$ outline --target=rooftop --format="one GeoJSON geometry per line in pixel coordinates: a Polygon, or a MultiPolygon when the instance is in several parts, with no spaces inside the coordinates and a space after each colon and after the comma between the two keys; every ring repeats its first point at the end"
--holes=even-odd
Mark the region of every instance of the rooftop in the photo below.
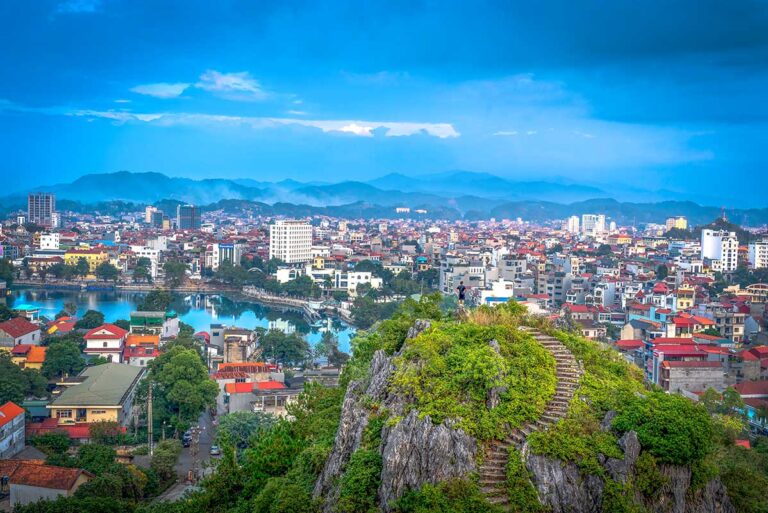
{"type": "Polygon", "coordinates": [[[108,363],[87,368],[79,375],[86,378],[83,382],[65,389],[50,405],[55,407],[72,406],[121,406],[125,396],[145,370],[143,368],[130,365],[113,363],[108,363]]]}

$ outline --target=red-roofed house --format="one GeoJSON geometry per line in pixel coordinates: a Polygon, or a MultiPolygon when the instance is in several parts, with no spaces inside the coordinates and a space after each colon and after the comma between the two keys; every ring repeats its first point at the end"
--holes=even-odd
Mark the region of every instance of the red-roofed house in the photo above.
{"type": "Polygon", "coordinates": [[[734,386],[734,388],[740,395],[746,406],[746,412],[748,420],[753,425],[762,427],[764,429],[768,426],[768,422],[763,414],[768,411],[768,380],[761,380],[757,381],[745,381],[734,386]]]}
{"type": "Polygon", "coordinates": [[[46,465],[33,460],[8,460],[0,462],[0,475],[9,477],[10,499],[11,506],[30,504],[42,500],[53,500],[61,496],[71,497],[79,487],[93,478],[93,474],[82,469],[46,465]]]}
{"type": "Polygon", "coordinates": [[[257,383],[257,390],[281,390],[287,388],[285,384],[281,382],[273,380],[266,381],[261,381],[257,383]]]}
{"type": "Polygon", "coordinates": [[[113,324],[104,324],[91,330],[84,335],[86,343],[86,348],[84,352],[90,355],[99,356],[116,363],[121,363],[122,359],[125,340],[129,332],[113,324]]]}
{"type": "Polygon", "coordinates": [[[39,345],[41,341],[41,331],[38,325],[32,323],[25,318],[21,317],[17,317],[1,323],[0,324],[0,348],[4,347],[9,349],[16,345],[25,344],[39,345]]]}
{"type": "Polygon", "coordinates": [[[0,460],[11,458],[25,448],[25,412],[23,408],[10,401],[0,407],[0,460]]]}

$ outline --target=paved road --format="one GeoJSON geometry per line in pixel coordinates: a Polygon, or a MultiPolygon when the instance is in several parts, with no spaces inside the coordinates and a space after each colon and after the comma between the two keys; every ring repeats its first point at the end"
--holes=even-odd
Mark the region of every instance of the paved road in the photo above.
{"type": "MultiPolygon", "coordinates": [[[[180,498],[188,491],[198,489],[195,485],[187,481],[189,471],[194,468],[194,457],[191,453],[191,448],[183,448],[175,468],[178,478],[178,482],[154,500],[159,502],[174,501],[180,498]]],[[[201,429],[199,444],[199,450],[197,466],[199,476],[201,471],[210,464],[211,458],[209,454],[210,448],[215,437],[215,428],[210,415],[207,411],[202,414],[198,420],[198,425],[201,429]]]]}

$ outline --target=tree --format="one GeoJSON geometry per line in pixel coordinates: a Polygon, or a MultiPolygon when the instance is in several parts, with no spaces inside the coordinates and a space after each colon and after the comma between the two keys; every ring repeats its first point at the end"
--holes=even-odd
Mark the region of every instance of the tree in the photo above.
{"type": "Polygon", "coordinates": [[[0,303],[0,322],[3,322],[8,320],[12,318],[13,317],[13,313],[12,312],[4,303],[0,303]]]}
{"type": "Polygon", "coordinates": [[[116,454],[115,450],[111,447],[97,443],[90,443],[79,447],[77,455],[77,465],[89,471],[98,476],[106,473],[115,462],[116,454]]]}
{"type": "Polygon", "coordinates": [[[102,421],[98,422],[94,422],[89,425],[89,432],[92,444],[117,444],[122,434],[122,430],[120,424],[114,421],[102,421]]]}
{"type": "Polygon", "coordinates": [[[114,325],[128,331],[130,330],[130,321],[128,320],[123,319],[119,319],[111,323],[114,325]]]}
{"type": "Polygon", "coordinates": [[[278,420],[273,415],[261,412],[239,411],[221,417],[217,430],[217,439],[220,444],[230,444],[240,449],[246,448],[250,439],[262,430],[270,428],[278,420]]]}
{"type": "Polygon", "coordinates": [[[10,401],[19,404],[28,396],[34,396],[38,397],[47,395],[47,380],[35,369],[22,369],[11,361],[10,353],[4,351],[0,351],[0,404],[10,401]]]}
{"type": "Polygon", "coordinates": [[[108,262],[103,262],[98,265],[95,271],[97,277],[104,281],[117,281],[119,275],[119,271],[115,266],[108,262]]]}
{"type": "Polygon", "coordinates": [[[8,288],[12,285],[15,277],[15,270],[13,264],[11,260],[7,258],[2,258],[0,261],[0,280],[5,281],[8,288]]]}
{"type": "Polygon", "coordinates": [[[77,329],[84,329],[88,330],[96,328],[104,324],[104,316],[101,312],[93,310],[88,310],[81,319],[76,322],[75,327],[77,329]]]}
{"type": "Polygon", "coordinates": [[[173,300],[173,296],[170,292],[162,290],[154,289],[147,294],[137,308],[140,311],[167,311],[170,305],[173,300]]]}
{"type": "Polygon", "coordinates": [[[151,282],[151,274],[148,268],[144,266],[137,266],[134,270],[133,274],[133,278],[134,282],[140,282],[144,281],[151,282]]]}
{"type": "Polygon", "coordinates": [[[325,356],[327,359],[329,364],[334,367],[341,367],[349,359],[349,355],[339,350],[338,345],[338,339],[330,331],[326,331],[323,335],[320,342],[315,346],[315,354],[318,356],[325,356]]]}
{"type": "Polygon", "coordinates": [[[80,372],[85,366],[85,362],[81,354],[80,348],[73,342],[64,340],[51,343],[46,352],[45,360],[42,366],[42,372],[46,377],[51,378],[62,377],[66,375],[74,375],[80,372]]]}
{"type": "Polygon", "coordinates": [[[658,280],[662,280],[666,279],[669,273],[669,271],[666,265],[662,264],[661,264],[657,267],[656,272],[656,276],[658,280]]]}
{"type": "Polygon", "coordinates": [[[157,473],[161,480],[168,481],[175,479],[176,475],[174,467],[182,450],[181,444],[178,440],[172,439],[160,441],[155,449],[150,465],[150,468],[157,473]]]}
{"type": "Polygon", "coordinates": [[[270,358],[275,362],[287,365],[297,365],[307,360],[310,353],[309,345],[300,334],[294,333],[287,335],[283,332],[279,330],[271,330],[261,337],[259,343],[263,350],[266,357],[270,358]]]}
{"type": "Polygon", "coordinates": [[[142,382],[143,386],[142,396],[146,397],[146,388],[151,382],[155,387],[155,415],[158,421],[167,420],[178,430],[182,431],[192,422],[196,421],[203,410],[214,405],[219,389],[215,382],[210,379],[205,365],[197,351],[178,346],[174,346],[149,363],[149,377],[142,382]]]}
{"type": "Polygon", "coordinates": [[[713,336],[721,336],[721,335],[720,331],[716,328],[712,327],[708,327],[700,332],[701,334],[713,336]]]}
{"type": "Polygon", "coordinates": [[[71,441],[69,437],[66,433],[54,431],[32,437],[29,443],[42,452],[47,456],[63,455],[68,450],[71,445],[71,441]]]}
{"type": "Polygon", "coordinates": [[[86,258],[84,257],[80,257],[75,265],[75,273],[77,276],[86,277],[90,274],[90,267],[86,258]]]}
{"type": "Polygon", "coordinates": [[[139,257],[136,261],[136,266],[142,266],[140,267],[150,268],[151,266],[151,260],[147,257],[139,257]]]}
{"type": "Polygon", "coordinates": [[[164,264],[165,282],[171,289],[178,288],[184,281],[186,274],[187,266],[181,262],[175,262],[169,261],[164,264]]]}

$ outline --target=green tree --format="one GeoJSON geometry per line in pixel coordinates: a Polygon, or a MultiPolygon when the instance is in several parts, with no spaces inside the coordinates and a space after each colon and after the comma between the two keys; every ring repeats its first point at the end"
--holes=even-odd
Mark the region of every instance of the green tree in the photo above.
{"type": "Polygon", "coordinates": [[[187,267],[184,263],[169,261],[164,264],[163,268],[165,275],[165,283],[172,289],[178,288],[184,281],[186,275],[187,267]]]}
{"type": "Polygon", "coordinates": [[[277,420],[273,415],[261,412],[240,411],[221,416],[217,430],[217,439],[221,445],[228,444],[232,445],[240,449],[246,448],[251,438],[262,430],[270,428],[277,420]]]}
{"type": "Polygon", "coordinates": [[[116,454],[115,450],[111,447],[97,443],[84,444],[78,448],[77,459],[77,465],[91,472],[96,475],[100,475],[106,473],[115,462],[116,454]]]}
{"type": "Polygon", "coordinates": [[[90,274],[90,267],[86,258],[81,256],[75,264],[75,272],[77,276],[86,277],[90,274]]]}
{"type": "Polygon", "coordinates": [[[657,267],[656,272],[656,276],[658,280],[662,280],[666,279],[669,273],[669,271],[666,265],[662,264],[661,264],[657,267]]]}
{"type": "Polygon", "coordinates": [[[181,443],[177,440],[173,439],[168,439],[158,443],[151,460],[150,468],[155,471],[161,480],[166,481],[174,480],[176,476],[175,469],[175,465],[182,451],[181,443]]]}
{"type": "Polygon", "coordinates": [[[310,354],[310,350],[309,345],[303,337],[297,333],[293,333],[288,335],[279,330],[271,330],[261,337],[259,343],[263,350],[266,357],[271,359],[276,362],[287,365],[297,365],[307,360],[310,354]]]}
{"type": "Polygon", "coordinates": [[[47,456],[63,455],[71,447],[71,441],[66,433],[54,431],[32,437],[30,440],[30,444],[42,452],[47,456]]]}
{"type": "Polygon", "coordinates": [[[79,347],[76,343],[65,340],[52,342],[47,349],[45,360],[42,366],[42,372],[46,377],[51,378],[62,377],[66,375],[76,375],[86,366],[79,347]]]}
{"type": "Polygon", "coordinates": [[[77,329],[84,329],[88,330],[96,328],[104,324],[104,316],[101,312],[94,310],[88,310],[81,319],[76,322],[75,327],[77,329]]]}
{"type": "Polygon", "coordinates": [[[136,266],[133,273],[133,278],[134,282],[151,282],[151,274],[148,267],[143,266],[136,266]]]}
{"type": "Polygon", "coordinates": [[[137,308],[140,311],[162,311],[164,312],[168,310],[173,300],[173,295],[169,292],[164,290],[154,289],[147,294],[137,308]]]}
{"type": "Polygon", "coordinates": [[[15,277],[15,270],[13,264],[11,260],[7,258],[2,258],[0,261],[0,280],[6,282],[8,289],[12,285],[15,277]]]}
{"type": "Polygon", "coordinates": [[[10,353],[4,351],[0,351],[0,404],[11,401],[19,405],[27,396],[34,396],[38,397],[47,395],[47,380],[35,369],[22,369],[11,361],[10,353]]]}
{"type": "Polygon", "coordinates": [[[103,262],[98,265],[95,271],[97,277],[104,281],[117,281],[119,275],[119,271],[115,266],[108,262],[103,262]]]}
{"type": "Polygon", "coordinates": [[[130,330],[130,321],[128,320],[123,319],[119,319],[111,323],[125,330],[130,330]]]}
{"type": "Polygon", "coordinates": [[[175,346],[149,363],[149,377],[144,380],[142,396],[146,397],[146,388],[150,382],[154,385],[157,421],[167,420],[181,432],[191,423],[197,420],[203,410],[214,405],[219,389],[215,382],[210,379],[205,364],[196,350],[175,346]]]}
{"type": "Polygon", "coordinates": [[[12,318],[13,317],[13,313],[12,312],[4,303],[0,303],[0,322],[3,322],[8,320],[12,318]]]}

